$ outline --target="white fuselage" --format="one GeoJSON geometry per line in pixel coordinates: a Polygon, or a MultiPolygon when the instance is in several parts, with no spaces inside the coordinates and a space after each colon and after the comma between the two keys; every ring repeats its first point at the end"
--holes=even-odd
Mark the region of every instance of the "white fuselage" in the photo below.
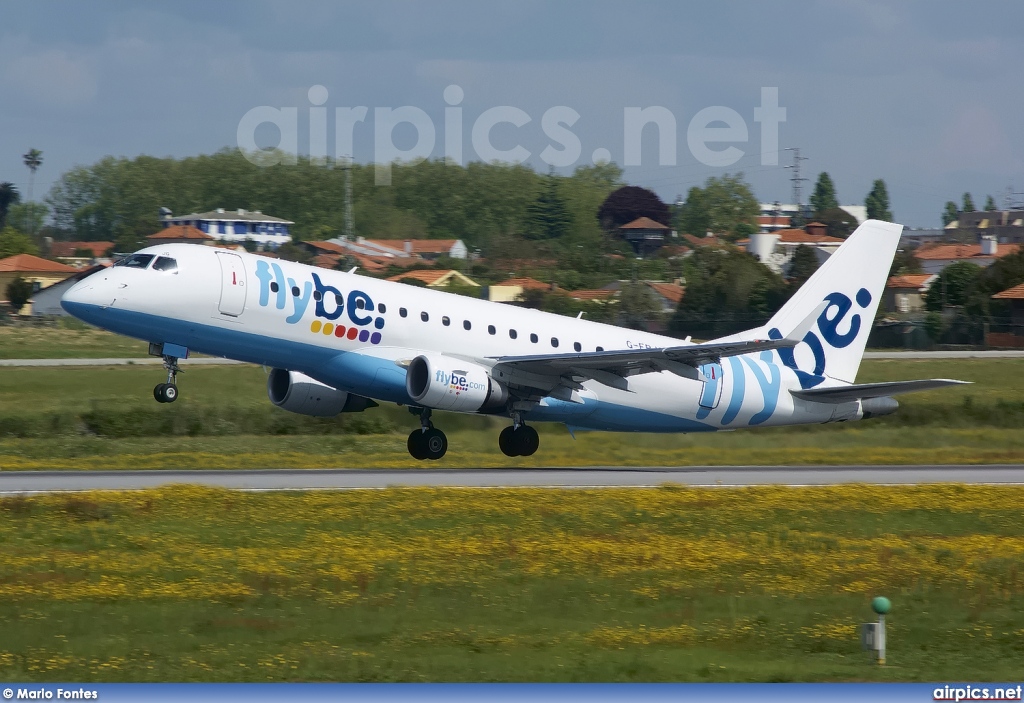
{"type": "MultiPolygon", "coordinates": [[[[680,340],[623,328],[239,252],[183,243],[146,248],[140,252],[174,259],[176,271],[118,266],[91,275],[66,293],[62,304],[70,313],[97,326],[151,342],[176,345],[196,352],[300,372],[338,389],[379,400],[415,405],[406,390],[404,362],[426,352],[491,367],[497,357],[680,346],[680,340]]],[[[787,391],[801,386],[794,370],[784,364],[777,350],[730,358],[701,367],[706,380],[685,378],[665,370],[628,377],[628,388],[614,388],[589,379],[570,401],[547,397],[524,415],[524,419],[561,422],[580,428],[629,431],[686,432],[859,419],[860,403],[825,404],[796,399],[787,391]]]]}

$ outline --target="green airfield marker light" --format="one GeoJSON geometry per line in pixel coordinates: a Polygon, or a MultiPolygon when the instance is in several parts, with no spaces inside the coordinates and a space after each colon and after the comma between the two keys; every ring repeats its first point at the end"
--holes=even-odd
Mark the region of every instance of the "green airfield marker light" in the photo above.
{"type": "Polygon", "coordinates": [[[862,628],[862,648],[866,650],[876,650],[879,664],[884,666],[885,662],[886,635],[885,630],[885,615],[891,611],[891,602],[886,597],[879,596],[872,599],[871,605],[874,612],[878,614],[878,623],[865,623],[862,628]]]}

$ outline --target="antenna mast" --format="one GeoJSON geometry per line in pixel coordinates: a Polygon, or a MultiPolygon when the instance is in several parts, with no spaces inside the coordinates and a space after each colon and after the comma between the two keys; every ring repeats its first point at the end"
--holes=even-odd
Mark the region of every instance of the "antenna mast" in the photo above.
{"type": "Polygon", "coordinates": [[[350,156],[344,156],[342,162],[342,166],[345,173],[345,199],[344,222],[344,236],[347,240],[352,241],[354,232],[354,220],[352,190],[352,165],[350,156]]]}
{"type": "Polygon", "coordinates": [[[784,168],[793,169],[793,175],[790,180],[793,184],[793,198],[797,206],[799,215],[803,217],[804,211],[802,200],[802,182],[809,179],[800,176],[800,162],[805,160],[809,157],[801,157],[800,152],[800,148],[796,147],[784,148],[784,151],[793,151],[793,164],[784,168]]]}

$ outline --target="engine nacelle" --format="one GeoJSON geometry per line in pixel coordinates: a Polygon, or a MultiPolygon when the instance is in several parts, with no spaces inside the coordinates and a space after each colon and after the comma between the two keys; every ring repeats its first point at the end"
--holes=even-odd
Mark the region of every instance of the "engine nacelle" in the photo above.
{"type": "Polygon", "coordinates": [[[332,417],[342,412],[366,409],[372,401],[356,396],[321,383],[301,373],[274,368],[269,375],[267,386],[269,398],[274,405],[288,411],[300,414],[322,417],[332,417]],[[362,406],[357,408],[353,405],[362,406]]]}
{"type": "Polygon", "coordinates": [[[482,409],[502,407],[508,399],[508,391],[504,385],[490,377],[486,369],[478,365],[443,357],[422,355],[413,359],[407,369],[406,388],[411,398],[418,404],[429,408],[459,412],[475,412],[482,409]]]}

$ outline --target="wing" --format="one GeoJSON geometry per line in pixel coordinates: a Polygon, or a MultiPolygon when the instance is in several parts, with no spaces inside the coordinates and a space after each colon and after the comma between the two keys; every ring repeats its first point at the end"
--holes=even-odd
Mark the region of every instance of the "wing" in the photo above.
{"type": "Polygon", "coordinates": [[[685,378],[697,380],[702,377],[697,367],[707,363],[718,363],[720,358],[795,346],[800,342],[815,323],[829,303],[823,302],[798,326],[781,339],[758,339],[685,345],[670,347],[592,352],[491,357],[496,362],[493,371],[498,379],[514,387],[542,392],[564,400],[573,400],[572,391],[582,390],[581,381],[593,380],[613,388],[628,390],[628,376],[646,373],[668,371],[685,378]]]}
{"type": "Polygon", "coordinates": [[[924,379],[918,380],[858,384],[828,388],[817,388],[805,390],[790,390],[792,395],[801,399],[824,403],[836,404],[861,399],[884,397],[911,392],[921,391],[956,385],[968,384],[972,382],[947,379],[924,379]]]}

